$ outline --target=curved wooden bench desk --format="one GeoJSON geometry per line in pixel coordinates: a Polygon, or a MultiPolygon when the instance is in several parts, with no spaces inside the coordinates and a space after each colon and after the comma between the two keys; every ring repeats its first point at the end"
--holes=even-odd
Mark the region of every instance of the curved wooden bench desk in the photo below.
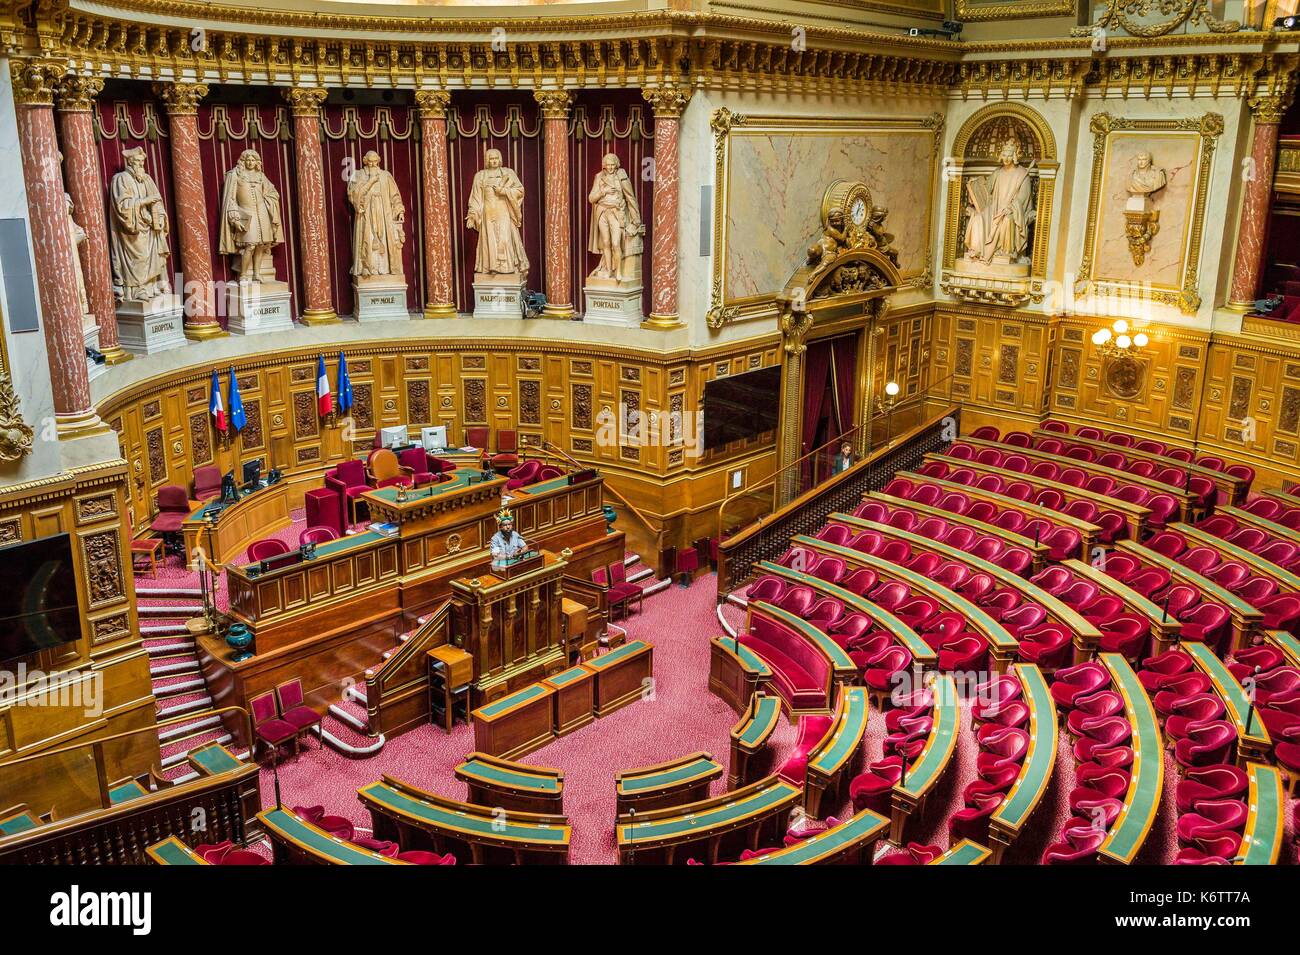
{"type": "Polygon", "coordinates": [[[752,781],[753,758],[762,750],[780,722],[781,701],[778,697],[758,692],[751,697],[750,707],[730,732],[730,765],[727,783],[728,789],[735,789],[752,781]]]}
{"type": "Polygon", "coordinates": [[[1140,544],[1125,540],[1117,543],[1116,549],[1135,558],[1146,566],[1167,570],[1175,581],[1194,587],[1204,596],[1226,607],[1231,615],[1233,632],[1231,648],[1235,651],[1250,644],[1252,634],[1262,621],[1264,615],[1252,605],[1224,587],[1183,565],[1140,544]]]}
{"type": "Polygon", "coordinates": [[[786,865],[851,864],[870,863],[875,844],[889,826],[889,821],[871,810],[863,810],[845,822],[771,853],[745,860],[736,864],[777,866],[786,865]]]}
{"type": "Polygon", "coordinates": [[[929,865],[981,865],[991,854],[990,850],[972,840],[964,839],[930,862],[929,865]]]}
{"type": "Polygon", "coordinates": [[[747,632],[740,636],[741,643],[762,657],[773,673],[772,688],[782,700],[786,710],[792,717],[809,713],[828,713],[836,685],[854,682],[858,670],[846,652],[826,634],[808,622],[772,604],[760,601],[747,606],[747,632]]]}
{"type": "Polygon", "coordinates": [[[839,557],[852,567],[865,567],[876,571],[880,578],[894,580],[907,584],[913,592],[927,595],[945,609],[954,611],[965,617],[973,630],[983,636],[988,645],[993,668],[1000,673],[1004,672],[1017,655],[1018,641],[1002,624],[993,618],[983,609],[967,598],[910,569],[852,549],[820,541],[815,538],[799,535],[792,539],[792,545],[802,546],[826,555],[839,557]]]}
{"type": "Polygon", "coordinates": [[[383,856],[340,839],[306,821],[290,810],[283,808],[272,808],[259,813],[258,818],[272,842],[274,863],[279,864],[388,865],[395,864],[402,865],[409,864],[396,859],[383,856]]]}
{"type": "Polygon", "coordinates": [[[1034,559],[1033,572],[1041,570],[1049,561],[1049,547],[1041,542],[1036,544],[1033,539],[992,524],[934,506],[922,504],[906,499],[875,491],[864,495],[863,500],[878,502],[891,508],[908,510],[924,517],[935,517],[953,524],[967,527],[983,535],[998,538],[1010,547],[1016,547],[1030,551],[1034,559]]]}
{"type": "Polygon", "coordinates": [[[896,642],[905,647],[922,667],[933,667],[937,660],[937,652],[919,636],[914,629],[904,623],[888,610],[839,586],[803,572],[792,570],[774,562],[762,561],[757,566],[757,574],[775,576],[789,583],[811,588],[820,596],[831,597],[842,602],[849,610],[869,616],[876,624],[892,633],[896,642]]]}
{"type": "Polygon", "coordinates": [[[216,499],[203,502],[183,522],[181,528],[187,554],[192,554],[201,546],[210,563],[218,570],[243,555],[253,541],[271,536],[292,524],[291,509],[295,504],[301,507],[303,494],[308,488],[308,481],[284,480],[251,492],[243,493],[237,502],[225,505],[216,499]]]}
{"type": "Polygon", "coordinates": [[[701,801],[708,798],[711,783],[722,776],[723,767],[712,758],[711,754],[701,751],[655,765],[620,771],[615,776],[616,810],[620,817],[634,809],[639,813],[701,801]]]}
{"type": "MultiPolygon", "coordinates": [[[[1162,607],[1088,562],[1074,559],[1061,562],[1063,566],[1080,579],[1094,583],[1105,593],[1119,598],[1124,604],[1126,611],[1145,618],[1150,626],[1156,654],[1163,652],[1176,642],[1181,631],[1181,622],[1175,617],[1165,613],[1162,607]]],[[[1075,663],[1083,663],[1085,658],[1076,657],[1075,663]]]]}
{"type": "Polygon", "coordinates": [[[765,834],[774,841],[779,841],[786,830],[790,811],[802,794],[801,789],[773,775],[742,788],[705,800],[676,807],[621,817],[616,821],[616,835],[621,863],[673,864],[681,852],[689,856],[692,847],[700,847],[708,864],[717,863],[724,839],[733,833],[737,856],[742,848],[757,849],[765,834]]]}
{"type": "Polygon", "coordinates": [[[865,520],[841,513],[833,513],[829,519],[855,530],[872,530],[885,538],[903,541],[911,547],[913,552],[928,552],[963,565],[977,572],[986,574],[1002,585],[1018,592],[1039,605],[1046,611],[1048,622],[1056,623],[1074,634],[1073,641],[1080,662],[1095,650],[1100,640],[1100,630],[1072,607],[1031,581],[988,561],[953,546],[884,524],[865,520]]]}
{"type": "Polygon", "coordinates": [[[603,717],[642,698],[646,693],[653,678],[653,646],[641,640],[635,640],[579,664],[594,673],[594,702],[596,718],[603,717]]]}
{"type": "Polygon", "coordinates": [[[515,812],[480,806],[436,795],[385,775],[381,780],[358,789],[359,800],[370,810],[375,838],[397,841],[403,850],[431,848],[440,853],[461,854],[460,847],[467,845],[473,865],[506,857],[517,863],[566,863],[572,831],[565,816],[515,812]]]}
{"type": "Polygon", "coordinates": [[[1169,525],[1168,529],[1182,534],[1190,541],[1216,550],[1227,559],[1238,561],[1259,574],[1275,581],[1282,593],[1300,593],[1300,575],[1296,575],[1274,563],[1259,557],[1252,552],[1183,522],[1169,525]]]}
{"type": "Polygon", "coordinates": [[[750,701],[756,693],[766,692],[772,680],[772,670],[762,658],[750,648],[740,644],[739,636],[733,637],[716,636],[711,639],[709,683],[709,690],[726,702],[736,713],[745,714],[750,701]]]}
{"type": "Polygon", "coordinates": [[[856,773],[862,759],[862,742],[866,731],[869,715],[867,688],[859,686],[840,688],[834,719],[830,730],[807,760],[805,783],[805,811],[814,818],[821,818],[824,800],[828,795],[834,798],[841,794],[846,781],[856,773]]]}
{"type": "MultiPolygon", "coordinates": [[[[1074,517],[1068,514],[991,491],[987,491],[941,478],[930,477],[913,471],[899,471],[894,477],[906,479],[914,484],[930,483],[947,493],[957,493],[965,495],[973,501],[985,501],[996,506],[999,510],[1010,509],[1019,511],[1030,517],[1038,517],[1054,525],[1073,528],[1081,534],[1080,558],[1089,559],[1102,531],[1101,526],[1074,517]]],[[[954,513],[937,509],[939,517],[954,513]]]]}
{"type": "MultiPolygon", "coordinates": [[[[1007,481],[1021,481],[1038,490],[1052,489],[1058,491],[1067,503],[1079,500],[1089,501],[1103,511],[1112,510],[1124,516],[1130,539],[1142,539],[1150,513],[1148,508],[1049,479],[1036,477],[1024,473],[940,454],[926,454],[925,461],[935,460],[952,468],[964,467],[974,471],[978,475],[988,474],[1000,477],[1007,481]]],[[[1049,514],[1058,514],[1062,512],[1047,509],[1049,514]]]]}
{"type": "Polygon", "coordinates": [[[1029,711],[1029,745],[1017,777],[1000,805],[990,818],[989,825],[993,864],[999,864],[1004,852],[1016,839],[1042,800],[1051,782],[1056,763],[1059,729],[1057,712],[1047,683],[1040,669],[1035,664],[1019,663],[1012,668],[1022,687],[1022,699],[1029,711]]]}
{"type": "Polygon", "coordinates": [[[1300,531],[1275,522],[1238,507],[1230,506],[1222,506],[1215,509],[1214,514],[1231,517],[1243,525],[1256,528],[1284,541],[1300,544],[1300,531]]]}
{"type": "Polygon", "coordinates": [[[952,675],[937,675],[930,687],[934,697],[932,728],[923,749],[893,789],[891,797],[891,828],[890,841],[897,845],[903,845],[903,833],[908,817],[923,811],[925,799],[942,777],[952,761],[960,724],[960,707],[952,675]]]}
{"type": "Polygon", "coordinates": [[[498,807],[512,811],[545,814],[563,814],[564,775],[560,770],[544,767],[527,765],[476,751],[467,754],[466,759],[454,768],[454,776],[467,784],[467,801],[476,805],[498,807]]]}
{"type": "Polygon", "coordinates": [[[1123,807],[1098,851],[1103,861],[1125,864],[1132,863],[1151,830],[1162,797],[1164,774],[1164,750],[1159,724],[1149,696],[1129,663],[1120,654],[1104,653],[1097,659],[1110,670],[1112,686],[1123,698],[1126,718],[1133,727],[1131,746],[1134,751],[1130,786],[1123,800],[1123,807]]]}
{"type": "Polygon", "coordinates": [[[147,847],[146,854],[151,862],[158,865],[211,865],[176,836],[172,836],[164,840],[147,847]]]}
{"type": "Polygon", "coordinates": [[[1189,655],[1196,667],[1209,678],[1214,692],[1224,701],[1226,712],[1225,718],[1232,723],[1237,732],[1236,749],[1239,761],[1267,759],[1271,753],[1273,742],[1262,718],[1252,704],[1243,686],[1211,648],[1202,643],[1188,641],[1179,648],[1189,655]]]}
{"type": "Polygon", "coordinates": [[[1249,780],[1248,797],[1248,815],[1240,848],[1232,863],[1239,865],[1276,865],[1279,861],[1285,830],[1285,812],[1287,803],[1284,796],[1281,775],[1276,767],[1252,762],[1246,765],[1249,780]]]}
{"type": "Polygon", "coordinates": [[[1291,666],[1300,667],[1300,640],[1289,632],[1275,630],[1265,632],[1264,636],[1266,642],[1274,646],[1282,652],[1291,666]]]}

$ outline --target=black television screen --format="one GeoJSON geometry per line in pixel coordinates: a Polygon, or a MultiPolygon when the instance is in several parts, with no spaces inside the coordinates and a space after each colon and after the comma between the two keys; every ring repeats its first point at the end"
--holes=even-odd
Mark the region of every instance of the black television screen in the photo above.
{"type": "Polygon", "coordinates": [[[706,383],[703,397],[704,445],[705,450],[717,449],[735,441],[754,439],[767,432],[775,431],[778,423],[780,399],[781,370],[778,365],[742,374],[713,380],[706,383]]]}
{"type": "Polygon", "coordinates": [[[70,537],[67,533],[0,548],[0,661],[5,661],[77,640],[80,636],[80,615],[70,537]]]}

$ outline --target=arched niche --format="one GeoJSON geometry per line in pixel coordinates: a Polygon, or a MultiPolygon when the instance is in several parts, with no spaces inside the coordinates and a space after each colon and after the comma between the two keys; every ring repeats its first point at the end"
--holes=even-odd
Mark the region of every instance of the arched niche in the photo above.
{"type": "Polygon", "coordinates": [[[1059,166],[1054,136],[1042,115],[1022,104],[1008,103],[984,107],[969,118],[959,129],[944,171],[947,188],[947,211],[941,286],[944,292],[964,301],[1013,307],[1041,301],[1051,223],[1054,186],[1059,166]],[[975,201],[971,191],[987,184],[1002,165],[1001,155],[1009,142],[1015,144],[1019,165],[1027,171],[1033,215],[1020,261],[975,261],[967,256],[967,237],[975,201]]]}

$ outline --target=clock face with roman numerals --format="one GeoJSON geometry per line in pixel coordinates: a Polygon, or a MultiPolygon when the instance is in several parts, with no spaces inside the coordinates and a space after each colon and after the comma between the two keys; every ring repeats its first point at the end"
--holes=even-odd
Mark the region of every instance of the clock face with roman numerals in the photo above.
{"type": "Polygon", "coordinates": [[[850,208],[850,214],[851,220],[855,225],[860,226],[866,221],[867,215],[867,208],[866,203],[863,198],[859,196],[854,199],[850,208]]]}

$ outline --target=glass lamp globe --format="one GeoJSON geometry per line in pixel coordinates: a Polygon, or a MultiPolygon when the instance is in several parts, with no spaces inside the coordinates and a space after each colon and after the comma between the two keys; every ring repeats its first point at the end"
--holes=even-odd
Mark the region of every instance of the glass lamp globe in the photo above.
{"type": "Polygon", "coordinates": [[[1113,329],[1117,335],[1121,335],[1127,332],[1129,328],[1128,322],[1122,318],[1113,323],[1113,329]]]}
{"type": "Polygon", "coordinates": [[[1129,336],[1125,334],[1121,334],[1116,339],[1115,345],[1121,349],[1128,349],[1132,343],[1132,342],[1129,336]]]}
{"type": "Polygon", "coordinates": [[[885,386],[885,393],[890,397],[896,397],[900,391],[900,387],[897,382],[890,381],[885,386]]]}
{"type": "Polygon", "coordinates": [[[1149,343],[1149,339],[1147,335],[1140,332],[1133,336],[1133,344],[1139,348],[1144,347],[1149,343]]]}

